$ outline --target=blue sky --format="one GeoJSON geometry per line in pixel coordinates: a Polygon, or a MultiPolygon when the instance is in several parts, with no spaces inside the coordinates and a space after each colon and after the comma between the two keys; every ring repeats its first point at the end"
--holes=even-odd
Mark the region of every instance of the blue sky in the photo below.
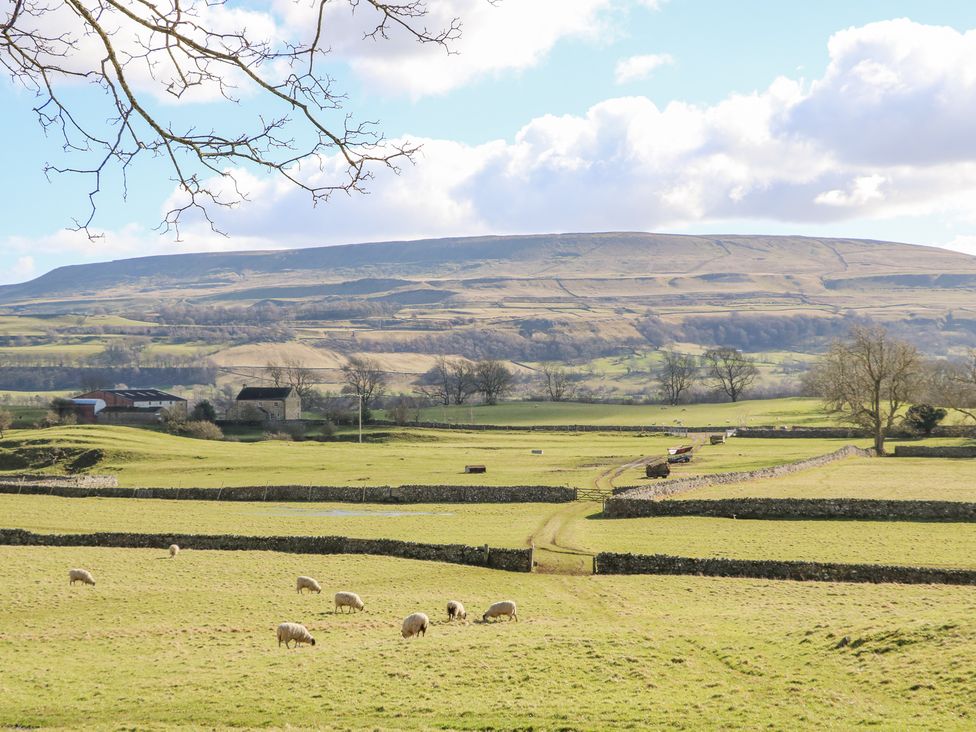
{"type": "MultiPolygon", "coordinates": [[[[190,224],[181,243],[154,232],[174,188],[164,161],[144,159],[130,173],[128,198],[121,200],[118,175],[107,176],[94,225],[106,236],[96,241],[65,231],[74,218],[86,216],[87,181],[72,175],[45,177],[42,166],[65,161],[57,139],[45,137],[35,121],[31,96],[6,79],[0,82],[0,120],[7,173],[0,180],[0,283],[24,280],[64,264],[168,252],[301,246],[447,235],[605,230],[834,235],[906,241],[976,251],[976,137],[970,133],[976,97],[976,3],[936,1],[791,2],[700,0],[505,0],[496,8],[480,0],[431,1],[435,14],[460,14],[466,29],[453,57],[400,42],[353,42],[349,18],[338,18],[329,71],[349,96],[347,109],[363,119],[379,119],[386,136],[423,142],[423,151],[399,178],[381,172],[367,195],[312,207],[307,196],[278,182],[238,172],[252,200],[217,220],[227,237],[190,224]]],[[[173,119],[228,125],[243,112],[228,104],[201,102],[159,108],[173,119]]],[[[252,2],[246,8],[292,34],[308,29],[286,0],[252,2]]],[[[66,91],[82,115],[97,116],[100,100],[81,87],[66,91]]]]}

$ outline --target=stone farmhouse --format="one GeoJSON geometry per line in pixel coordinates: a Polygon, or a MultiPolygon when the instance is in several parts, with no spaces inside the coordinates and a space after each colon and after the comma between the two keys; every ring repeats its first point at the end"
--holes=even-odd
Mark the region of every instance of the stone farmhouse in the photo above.
{"type": "Polygon", "coordinates": [[[228,418],[241,420],[252,419],[252,415],[256,413],[261,414],[262,421],[275,422],[297,420],[301,420],[301,400],[297,392],[291,387],[249,387],[244,385],[237,397],[228,418]]]}

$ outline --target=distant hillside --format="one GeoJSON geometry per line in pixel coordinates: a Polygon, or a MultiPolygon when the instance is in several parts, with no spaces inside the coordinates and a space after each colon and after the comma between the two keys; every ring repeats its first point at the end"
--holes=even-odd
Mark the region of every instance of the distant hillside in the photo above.
{"type": "Polygon", "coordinates": [[[1,305],[23,305],[57,301],[59,306],[103,300],[131,302],[157,298],[250,301],[272,298],[384,297],[408,304],[442,302],[456,293],[482,291],[504,294],[524,292],[528,280],[557,295],[576,297],[629,297],[639,293],[655,294],[733,291],[814,293],[869,288],[976,289],[976,257],[926,247],[866,240],[757,236],[688,236],[636,233],[601,233],[524,236],[476,237],[320,247],[294,250],[166,255],[62,267],[26,283],[0,287],[1,305]]]}

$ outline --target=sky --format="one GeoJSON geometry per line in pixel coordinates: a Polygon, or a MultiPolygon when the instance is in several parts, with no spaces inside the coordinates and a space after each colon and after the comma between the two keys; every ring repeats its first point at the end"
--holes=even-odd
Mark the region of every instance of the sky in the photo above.
{"type": "MultiPolygon", "coordinates": [[[[899,241],[976,252],[976,3],[960,0],[901,1],[607,0],[430,0],[430,25],[460,16],[464,32],[449,54],[394,34],[388,41],[362,40],[366,12],[333,2],[324,27],[332,50],[325,67],[347,99],[339,115],[377,121],[387,139],[421,146],[398,176],[379,169],[364,195],[339,195],[314,207],[306,192],[254,170],[230,169],[249,200],[213,214],[220,233],[190,219],[178,240],[155,229],[178,195],[166,160],[144,156],[129,169],[124,191],[117,171],[106,171],[98,197],[93,239],[69,228],[87,215],[90,181],[74,174],[44,174],[45,164],[73,167],[81,159],[38,126],[33,95],[8,78],[0,78],[0,129],[5,169],[0,181],[0,284],[24,281],[62,265],[163,253],[280,248],[463,235],[627,230],[687,233],[799,234],[899,241]]],[[[307,0],[227,1],[213,22],[237,22],[278,41],[304,37],[314,25],[307,0]]],[[[179,124],[228,128],[263,110],[261,100],[244,94],[238,106],[205,94],[173,103],[146,77],[136,81],[159,114],[179,124]]],[[[68,84],[62,91],[81,118],[104,121],[104,98],[92,87],[68,84]]],[[[315,178],[335,172],[336,159],[325,156],[315,178]]]]}

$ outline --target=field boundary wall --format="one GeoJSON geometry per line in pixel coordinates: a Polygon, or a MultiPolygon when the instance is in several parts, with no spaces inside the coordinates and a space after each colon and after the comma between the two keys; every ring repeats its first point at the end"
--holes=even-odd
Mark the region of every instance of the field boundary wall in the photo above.
{"type": "Polygon", "coordinates": [[[364,539],[336,536],[265,536],[205,535],[170,533],[151,534],[110,532],[83,534],[41,534],[19,529],[0,529],[0,544],[18,546],[99,547],[158,549],[163,552],[172,544],[180,545],[181,550],[266,551],[303,554],[367,554],[466,565],[516,572],[531,572],[533,565],[533,549],[511,549],[453,544],[433,544],[384,539],[364,539]]]}
{"type": "Polygon", "coordinates": [[[605,552],[595,555],[593,571],[597,574],[630,574],[684,575],[804,581],[870,583],[976,585],[976,570],[861,564],[828,563],[792,561],[744,560],[720,558],[695,558],[664,555],[643,555],[605,552]]]}

